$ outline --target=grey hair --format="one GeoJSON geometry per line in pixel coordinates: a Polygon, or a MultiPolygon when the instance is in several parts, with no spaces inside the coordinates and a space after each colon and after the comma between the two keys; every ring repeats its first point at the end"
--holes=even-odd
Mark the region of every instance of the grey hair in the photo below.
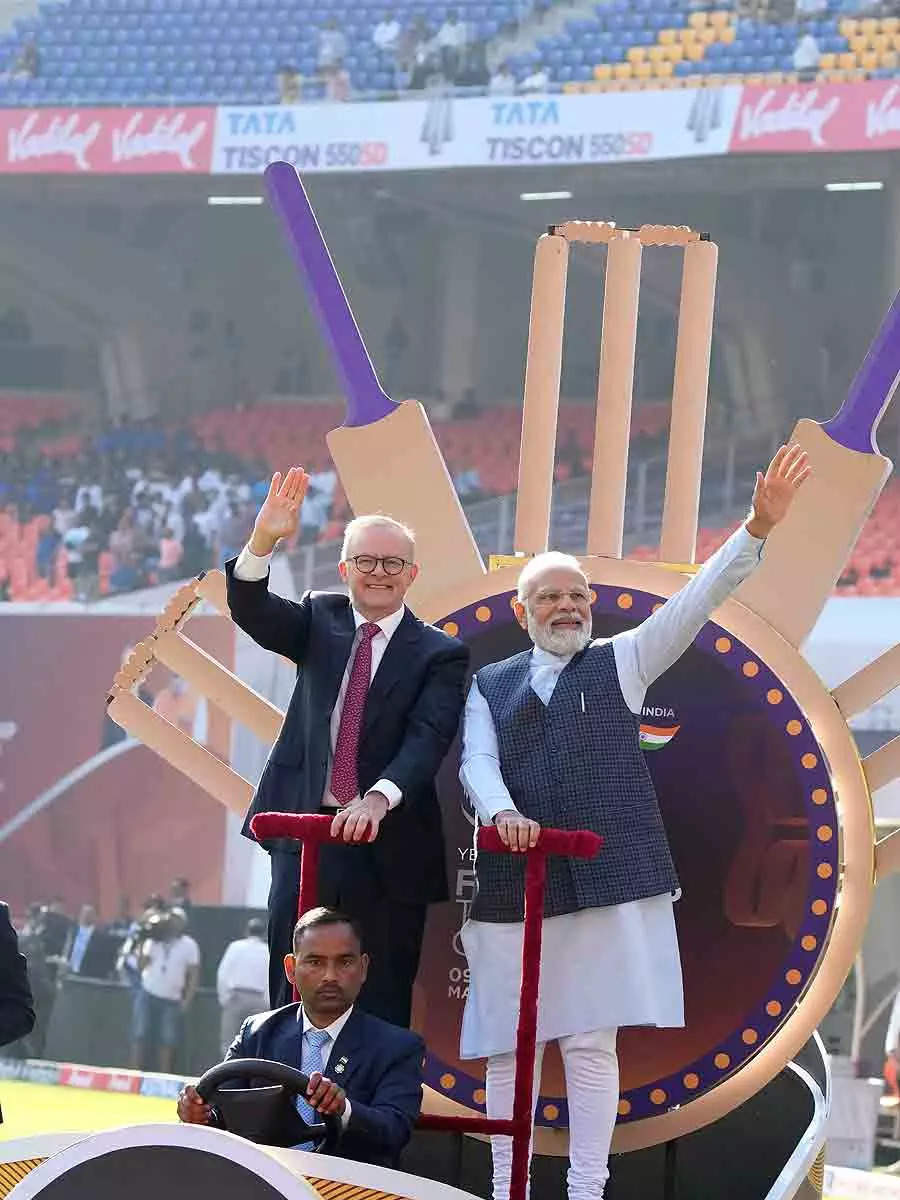
{"type": "Polygon", "coordinates": [[[555,551],[548,551],[540,554],[531,559],[523,569],[519,577],[517,596],[519,602],[524,604],[527,600],[535,578],[546,569],[569,569],[578,573],[589,587],[589,582],[576,556],[555,551]]]}
{"type": "Polygon", "coordinates": [[[384,514],[367,514],[353,519],[345,526],[341,551],[341,560],[346,561],[351,541],[356,534],[373,527],[384,527],[393,529],[404,536],[409,541],[413,558],[415,554],[415,536],[413,530],[408,526],[384,514]]]}

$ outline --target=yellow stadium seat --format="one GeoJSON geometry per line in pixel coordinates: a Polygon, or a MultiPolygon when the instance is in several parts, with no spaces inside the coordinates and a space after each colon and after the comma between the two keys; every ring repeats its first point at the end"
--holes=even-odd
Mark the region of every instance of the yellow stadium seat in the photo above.
{"type": "Polygon", "coordinates": [[[867,71],[873,71],[878,69],[880,55],[874,51],[867,51],[860,56],[860,66],[867,71]]]}
{"type": "Polygon", "coordinates": [[[657,45],[649,47],[648,56],[651,62],[661,61],[667,57],[668,48],[660,45],[657,45]]]}
{"type": "Polygon", "coordinates": [[[847,72],[841,69],[835,69],[825,73],[824,78],[829,82],[845,82],[847,79],[847,72]]]}
{"type": "Polygon", "coordinates": [[[619,81],[631,79],[633,72],[632,63],[618,63],[613,66],[613,77],[619,81]]]}
{"type": "Polygon", "coordinates": [[[857,57],[855,53],[851,52],[843,53],[839,56],[839,65],[841,70],[853,70],[857,65],[857,57]]]}
{"type": "MultiPolygon", "coordinates": [[[[626,57],[628,61],[635,65],[644,61],[647,57],[647,49],[644,47],[631,47],[627,52],[626,57]]],[[[650,50],[651,57],[655,47],[651,47],[650,50]]]]}
{"type": "Polygon", "coordinates": [[[882,18],[880,24],[882,33],[891,35],[900,31],[900,18],[895,17],[882,18]]]}
{"type": "Polygon", "coordinates": [[[860,21],[859,27],[859,31],[866,36],[872,36],[879,32],[880,20],[873,18],[866,18],[860,21]]]}
{"type": "Polygon", "coordinates": [[[900,51],[900,31],[899,31],[891,35],[894,50],[900,51]]]}
{"type": "Polygon", "coordinates": [[[858,30],[858,23],[855,19],[849,18],[843,18],[839,24],[839,31],[842,36],[849,38],[857,34],[858,30]]]}
{"type": "Polygon", "coordinates": [[[715,28],[720,30],[730,25],[732,17],[732,14],[726,11],[717,11],[709,14],[709,24],[715,28]]]}
{"type": "Polygon", "coordinates": [[[594,80],[603,81],[609,80],[612,76],[612,66],[609,64],[599,64],[594,66],[593,71],[594,80]]]}
{"type": "Polygon", "coordinates": [[[634,69],[635,77],[639,79],[647,79],[653,76],[653,65],[649,62],[646,61],[635,64],[634,69]]]}
{"type": "Polygon", "coordinates": [[[704,28],[708,22],[708,14],[704,11],[690,13],[688,20],[689,25],[693,28],[698,30],[704,28]]]}
{"type": "Polygon", "coordinates": [[[661,78],[667,78],[672,76],[674,72],[674,64],[669,61],[660,61],[653,64],[653,70],[656,77],[661,78]]]}
{"type": "Polygon", "coordinates": [[[683,60],[684,56],[684,48],[680,43],[666,48],[665,60],[675,63],[683,60]]]}
{"type": "Polygon", "coordinates": [[[703,44],[707,45],[712,43],[718,41],[718,31],[711,27],[707,27],[698,31],[698,38],[703,44]]]}
{"type": "Polygon", "coordinates": [[[677,41],[677,31],[674,29],[664,29],[658,32],[658,42],[662,45],[671,45],[677,41]]]}
{"type": "Polygon", "coordinates": [[[870,40],[871,49],[879,53],[883,53],[890,49],[892,44],[889,36],[885,33],[880,33],[873,36],[870,40]]]}
{"type": "Polygon", "coordinates": [[[719,30],[719,41],[724,44],[732,44],[736,38],[736,29],[732,26],[730,26],[719,30]]]}
{"type": "Polygon", "coordinates": [[[862,54],[868,49],[869,41],[868,37],[864,35],[857,35],[848,39],[849,45],[849,50],[858,55],[862,54]]]}
{"type": "Polygon", "coordinates": [[[678,37],[680,42],[687,45],[695,43],[697,40],[697,31],[692,28],[684,28],[678,31],[678,37]]]}
{"type": "Polygon", "coordinates": [[[563,94],[579,94],[582,90],[582,86],[580,83],[568,82],[563,84],[562,88],[563,94]]]}
{"type": "Polygon", "coordinates": [[[745,83],[751,86],[761,86],[764,81],[764,75],[756,73],[758,74],[750,74],[744,77],[745,83]]]}
{"type": "Polygon", "coordinates": [[[819,70],[822,71],[834,69],[836,65],[836,55],[833,53],[820,54],[819,63],[819,70]]]}
{"type": "Polygon", "coordinates": [[[700,61],[704,58],[705,46],[701,44],[688,44],[685,48],[685,53],[687,58],[692,61],[700,61]]]}
{"type": "Polygon", "coordinates": [[[896,69],[898,62],[898,56],[896,52],[888,50],[879,55],[879,67],[887,69],[896,69]]]}

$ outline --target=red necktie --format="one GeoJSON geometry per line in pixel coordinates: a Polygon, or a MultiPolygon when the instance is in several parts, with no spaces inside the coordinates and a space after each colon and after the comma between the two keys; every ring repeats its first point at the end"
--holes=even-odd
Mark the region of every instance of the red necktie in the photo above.
{"type": "Polygon", "coordinates": [[[359,744],[364,709],[371,678],[372,640],[381,630],[375,623],[366,623],[361,628],[361,638],[353,663],[344,699],[333,761],[331,785],[331,793],[342,806],[350,803],[359,793],[357,762],[359,744]]]}

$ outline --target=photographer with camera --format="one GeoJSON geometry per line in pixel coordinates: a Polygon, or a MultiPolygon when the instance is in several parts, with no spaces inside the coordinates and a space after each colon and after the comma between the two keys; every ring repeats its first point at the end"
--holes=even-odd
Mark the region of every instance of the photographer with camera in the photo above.
{"type": "Polygon", "coordinates": [[[132,1068],[154,1070],[171,1072],[175,1050],[181,1042],[184,1015],[190,1007],[199,982],[200,951],[196,941],[186,934],[187,918],[182,909],[174,908],[167,911],[153,913],[141,922],[140,933],[143,937],[138,954],[139,985],[134,998],[132,1037],[132,1068]]]}

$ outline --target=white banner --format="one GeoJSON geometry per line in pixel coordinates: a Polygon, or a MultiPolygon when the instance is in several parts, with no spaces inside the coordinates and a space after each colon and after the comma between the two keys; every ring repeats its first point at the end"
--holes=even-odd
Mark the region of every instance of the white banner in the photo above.
{"type": "Polygon", "coordinates": [[[292,106],[223,107],[218,110],[212,173],[259,174],[270,161],[285,159],[303,172],[430,169],[434,168],[619,162],[724,154],[728,149],[742,88],[736,86],[710,89],[599,93],[587,95],[455,98],[435,95],[395,102],[327,103],[292,106]]]}

